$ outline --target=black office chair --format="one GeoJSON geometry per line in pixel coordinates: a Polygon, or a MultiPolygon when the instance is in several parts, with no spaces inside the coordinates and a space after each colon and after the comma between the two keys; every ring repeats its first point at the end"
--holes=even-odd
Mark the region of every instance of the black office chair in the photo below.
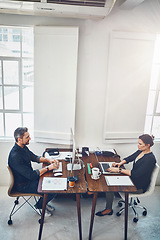
{"type": "Polygon", "coordinates": [[[29,206],[41,216],[41,211],[42,210],[38,209],[38,212],[34,207],[29,201],[33,196],[36,204],[37,202],[36,196],[37,197],[43,197],[42,195],[33,193],[24,193],[18,192],[14,190],[14,176],[12,171],[10,167],[8,166],[6,167],[8,168],[10,175],[10,185],[8,191],[8,195],[11,197],[16,197],[16,200],[14,201],[14,205],[9,216],[8,225],[12,225],[13,222],[12,221],[11,217],[22,207],[23,207],[27,202],[29,206]],[[19,199],[20,197],[23,198],[24,202],[15,210],[17,204],[18,205],[19,203],[19,199]]]}
{"type": "MultiPolygon", "coordinates": [[[[130,193],[129,196],[129,201],[128,206],[131,207],[135,215],[135,216],[132,221],[136,223],[139,219],[138,212],[137,214],[136,208],[139,208],[143,210],[142,215],[145,216],[147,215],[147,209],[143,206],[139,205],[140,203],[139,197],[144,197],[148,196],[152,194],[155,188],[156,180],[159,172],[159,168],[158,164],[156,164],[154,169],[152,173],[151,180],[148,190],[144,193],[140,194],[134,194],[130,193]]],[[[120,194],[122,198],[123,199],[118,202],[118,206],[121,207],[125,201],[125,195],[124,193],[120,193],[120,194]]],[[[116,214],[118,216],[120,216],[124,210],[126,208],[122,207],[116,214]]]]}

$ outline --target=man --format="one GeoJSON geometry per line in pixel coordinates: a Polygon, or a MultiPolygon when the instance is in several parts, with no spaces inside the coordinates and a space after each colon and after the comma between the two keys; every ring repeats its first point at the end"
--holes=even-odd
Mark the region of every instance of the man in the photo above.
{"type": "MultiPolygon", "coordinates": [[[[17,191],[24,193],[38,193],[37,190],[40,176],[49,171],[54,169],[58,169],[60,163],[56,160],[50,160],[40,156],[35,155],[34,153],[30,151],[26,145],[29,145],[29,141],[31,140],[30,135],[27,128],[25,127],[18,127],[14,132],[15,144],[11,150],[9,156],[8,160],[8,164],[12,170],[13,172],[15,182],[14,186],[17,191]],[[32,165],[31,167],[31,162],[44,163],[48,163],[47,167],[37,170],[33,170],[32,165]]],[[[46,211],[50,216],[54,213],[52,212],[56,209],[48,204],[46,206],[46,211]]],[[[43,199],[41,197],[35,206],[35,208],[40,209],[42,209],[43,199]]],[[[48,194],[48,196],[47,203],[54,197],[54,194],[48,194]]]]}

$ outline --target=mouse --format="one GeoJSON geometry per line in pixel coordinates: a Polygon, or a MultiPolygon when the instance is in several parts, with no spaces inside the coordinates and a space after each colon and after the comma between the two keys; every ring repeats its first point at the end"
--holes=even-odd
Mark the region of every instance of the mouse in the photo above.
{"type": "Polygon", "coordinates": [[[60,176],[64,175],[63,174],[58,172],[54,174],[55,177],[60,176]]]}

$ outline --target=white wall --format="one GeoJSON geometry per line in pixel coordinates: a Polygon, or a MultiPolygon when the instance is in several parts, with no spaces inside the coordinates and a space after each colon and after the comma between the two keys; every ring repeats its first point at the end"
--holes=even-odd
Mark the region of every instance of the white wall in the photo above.
{"type": "MultiPolygon", "coordinates": [[[[158,0],[153,1],[147,0],[138,7],[129,11],[120,9],[118,10],[113,10],[109,16],[103,20],[99,21],[74,19],[52,18],[51,17],[23,16],[0,14],[0,23],[6,25],[44,25],[55,26],[79,26],[79,51],[78,64],[77,87],[76,118],[76,141],[78,146],[86,145],[87,146],[94,147],[98,146],[107,148],[114,147],[123,158],[137,149],[137,144],[114,144],[110,145],[103,142],[104,121],[104,113],[106,96],[107,76],[107,65],[109,44],[109,37],[112,30],[127,31],[154,33],[160,32],[160,14],[159,16],[160,6],[158,0]]],[[[1,151],[0,160],[1,165],[0,172],[0,185],[8,184],[8,176],[6,166],[8,153],[13,143],[0,142],[0,153],[1,151]]],[[[42,154],[43,150],[50,145],[45,144],[31,143],[30,147],[36,154],[42,154]]],[[[158,143],[152,148],[159,162],[160,150],[160,144],[158,143]]],[[[157,182],[160,185],[160,176],[157,182]]]]}

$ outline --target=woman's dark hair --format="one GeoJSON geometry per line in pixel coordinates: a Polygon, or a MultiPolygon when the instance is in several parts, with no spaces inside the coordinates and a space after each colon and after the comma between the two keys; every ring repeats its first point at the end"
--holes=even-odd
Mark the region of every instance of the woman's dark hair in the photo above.
{"type": "Polygon", "coordinates": [[[14,137],[16,142],[18,142],[18,138],[20,137],[21,139],[23,137],[25,132],[28,132],[28,128],[24,127],[21,127],[17,128],[14,132],[14,137]]]}
{"type": "Polygon", "coordinates": [[[139,135],[139,139],[141,139],[145,144],[149,144],[150,146],[150,147],[154,145],[154,136],[150,136],[149,134],[144,134],[140,136],[139,135]]]}

